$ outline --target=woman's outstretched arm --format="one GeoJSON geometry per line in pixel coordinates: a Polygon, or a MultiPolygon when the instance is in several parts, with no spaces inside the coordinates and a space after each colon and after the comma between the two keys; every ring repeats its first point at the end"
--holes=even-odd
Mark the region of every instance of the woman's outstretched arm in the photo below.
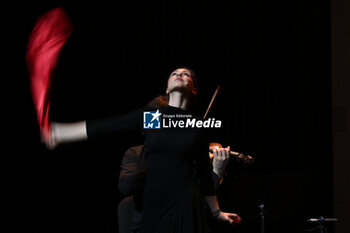
{"type": "Polygon", "coordinates": [[[94,120],[80,121],[72,123],[63,123],[51,122],[51,128],[48,134],[45,134],[45,131],[42,132],[42,139],[49,149],[53,149],[59,145],[65,143],[69,143],[107,136],[112,134],[116,134],[131,131],[140,131],[142,124],[142,115],[144,108],[142,108],[126,114],[99,119],[94,120]]]}

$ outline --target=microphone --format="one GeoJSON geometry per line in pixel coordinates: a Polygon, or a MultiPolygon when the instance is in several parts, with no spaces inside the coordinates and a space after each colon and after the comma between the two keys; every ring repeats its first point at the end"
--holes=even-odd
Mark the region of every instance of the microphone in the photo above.
{"type": "Polygon", "coordinates": [[[306,222],[335,222],[339,220],[336,218],[325,218],[321,217],[319,218],[311,218],[306,220],[306,222]]]}

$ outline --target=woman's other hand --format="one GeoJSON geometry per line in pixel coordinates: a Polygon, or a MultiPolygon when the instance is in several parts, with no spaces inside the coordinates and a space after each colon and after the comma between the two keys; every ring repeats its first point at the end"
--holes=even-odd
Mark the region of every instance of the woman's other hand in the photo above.
{"type": "Polygon", "coordinates": [[[230,147],[226,147],[228,148],[217,148],[213,150],[213,156],[214,154],[213,161],[213,171],[221,178],[223,177],[225,173],[226,167],[230,159],[230,147]]]}

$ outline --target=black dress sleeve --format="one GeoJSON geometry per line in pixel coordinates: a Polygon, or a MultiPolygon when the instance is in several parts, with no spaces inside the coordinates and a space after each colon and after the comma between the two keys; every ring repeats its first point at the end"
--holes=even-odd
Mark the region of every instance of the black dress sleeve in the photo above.
{"type": "Polygon", "coordinates": [[[87,130],[87,134],[89,139],[97,138],[101,136],[112,134],[141,130],[142,126],[142,115],[144,110],[145,109],[141,108],[130,113],[119,116],[110,117],[102,119],[94,120],[88,120],[86,124],[87,130]]]}
{"type": "Polygon", "coordinates": [[[207,134],[202,134],[202,136],[199,144],[197,148],[195,149],[197,150],[195,161],[197,174],[199,181],[199,187],[201,191],[204,196],[211,196],[216,194],[214,184],[212,173],[212,167],[208,153],[209,149],[209,143],[208,139],[207,134]]]}

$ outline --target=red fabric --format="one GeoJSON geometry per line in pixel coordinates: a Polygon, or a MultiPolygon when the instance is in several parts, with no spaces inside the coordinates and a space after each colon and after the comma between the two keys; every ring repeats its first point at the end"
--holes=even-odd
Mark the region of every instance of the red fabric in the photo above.
{"type": "Polygon", "coordinates": [[[31,88],[34,103],[40,128],[44,133],[48,133],[50,128],[49,114],[50,100],[50,87],[53,74],[58,61],[59,55],[68,38],[73,31],[73,26],[66,12],[60,7],[51,10],[47,12],[38,19],[29,37],[26,58],[30,78],[31,88]]]}

